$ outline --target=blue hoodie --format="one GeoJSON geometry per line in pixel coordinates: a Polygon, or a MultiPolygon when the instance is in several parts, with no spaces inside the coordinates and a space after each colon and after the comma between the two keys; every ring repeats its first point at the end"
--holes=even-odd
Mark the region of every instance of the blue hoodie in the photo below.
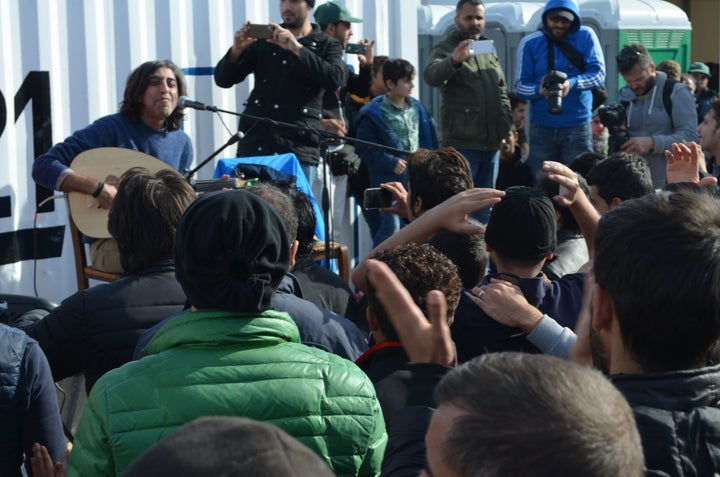
{"type": "Polygon", "coordinates": [[[519,45],[517,55],[517,72],[515,80],[516,91],[520,97],[530,101],[531,115],[531,122],[550,127],[573,127],[589,124],[592,118],[592,90],[605,84],[605,64],[602,48],[593,30],[582,25],[578,5],[572,0],[551,0],[546,4],[542,17],[542,29],[523,38],[519,45]],[[581,71],[569,61],[556,45],[554,45],[554,69],[566,73],[570,84],[570,91],[563,101],[561,114],[550,114],[548,100],[539,94],[543,77],[548,71],[548,40],[545,35],[550,35],[547,19],[547,12],[559,8],[572,12],[575,18],[568,33],[563,41],[568,43],[584,55],[585,63],[585,73],[581,71]]]}

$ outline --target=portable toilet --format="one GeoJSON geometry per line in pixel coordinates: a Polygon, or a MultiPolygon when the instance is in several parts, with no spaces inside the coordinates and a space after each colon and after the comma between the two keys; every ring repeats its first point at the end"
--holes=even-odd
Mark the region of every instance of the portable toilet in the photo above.
{"type": "MultiPolygon", "coordinates": [[[[597,35],[605,56],[606,68],[606,86],[610,101],[615,101],[619,87],[623,86],[624,82],[617,72],[615,57],[623,47],[633,43],[641,43],[649,50],[656,64],[667,59],[676,60],[685,71],[691,62],[691,24],[685,12],[674,4],[664,0],[577,0],[583,24],[593,29],[597,35]]],[[[528,0],[485,0],[486,12],[486,23],[485,36],[493,40],[508,84],[508,90],[513,91],[517,64],[517,49],[520,41],[524,36],[541,28],[542,15],[546,1],[528,0]]],[[[420,64],[417,75],[421,78],[432,47],[440,41],[454,24],[456,0],[427,0],[421,8],[418,23],[420,64]]],[[[439,111],[439,94],[436,88],[423,87],[420,100],[438,117],[435,111],[439,111]]]]}

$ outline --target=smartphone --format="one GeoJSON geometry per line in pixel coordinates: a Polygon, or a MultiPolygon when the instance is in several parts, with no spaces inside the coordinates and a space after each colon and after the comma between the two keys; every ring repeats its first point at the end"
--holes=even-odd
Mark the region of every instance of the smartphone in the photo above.
{"type": "Polygon", "coordinates": [[[477,55],[496,52],[493,40],[475,40],[468,46],[468,50],[471,55],[477,55]]]}
{"type": "Polygon", "coordinates": [[[351,54],[365,54],[367,50],[367,46],[363,43],[348,43],[347,47],[346,48],[346,53],[351,54]]]}
{"type": "Polygon", "coordinates": [[[364,193],[363,207],[367,210],[374,209],[385,208],[391,206],[393,197],[391,192],[381,188],[367,188],[364,193]]]}
{"type": "Polygon", "coordinates": [[[249,29],[248,36],[253,38],[260,39],[267,39],[273,37],[274,28],[272,26],[265,24],[250,24],[249,29]]]}

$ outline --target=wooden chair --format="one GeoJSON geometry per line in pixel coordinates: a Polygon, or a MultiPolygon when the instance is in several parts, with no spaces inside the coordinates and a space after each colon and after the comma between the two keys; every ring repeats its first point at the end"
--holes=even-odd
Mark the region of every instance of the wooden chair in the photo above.
{"type": "MultiPolygon", "coordinates": [[[[350,284],[350,264],[348,247],[344,244],[335,242],[330,242],[329,245],[330,248],[329,253],[330,258],[339,260],[338,261],[339,274],[349,286],[350,284]]],[[[312,256],[314,261],[323,260],[326,258],[324,241],[316,241],[313,246],[312,256]]]]}
{"type": "Polygon", "coordinates": [[[104,281],[114,281],[122,275],[101,271],[87,264],[86,252],[82,234],[79,230],[70,216],[69,221],[70,232],[72,240],[78,290],[83,290],[89,288],[89,279],[104,281]]]}

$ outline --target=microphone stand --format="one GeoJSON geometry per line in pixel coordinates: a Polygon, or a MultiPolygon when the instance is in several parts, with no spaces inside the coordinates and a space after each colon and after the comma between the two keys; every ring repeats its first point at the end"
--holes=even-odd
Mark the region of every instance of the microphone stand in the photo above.
{"type": "MultiPolygon", "coordinates": [[[[329,166],[328,139],[333,139],[342,141],[353,144],[360,144],[388,151],[396,155],[408,156],[411,152],[367,141],[352,137],[342,136],[336,133],[331,132],[285,122],[278,121],[267,117],[253,115],[246,113],[240,113],[222,109],[213,106],[207,111],[219,112],[250,119],[273,126],[302,131],[317,134],[321,137],[320,150],[320,155],[325,161],[325,165],[323,175],[323,189],[322,200],[323,213],[325,220],[325,267],[330,269],[329,209],[330,205],[329,194],[325,175],[329,166]]],[[[197,167],[190,172],[190,178],[200,168],[227,147],[242,138],[236,133],[229,141],[197,167]]]]}
{"type": "Polygon", "coordinates": [[[241,135],[240,130],[230,137],[228,141],[200,163],[199,165],[192,169],[187,170],[182,174],[188,182],[194,187],[195,180],[194,175],[204,166],[218,155],[224,150],[231,145],[237,143],[241,139],[241,135]]]}

